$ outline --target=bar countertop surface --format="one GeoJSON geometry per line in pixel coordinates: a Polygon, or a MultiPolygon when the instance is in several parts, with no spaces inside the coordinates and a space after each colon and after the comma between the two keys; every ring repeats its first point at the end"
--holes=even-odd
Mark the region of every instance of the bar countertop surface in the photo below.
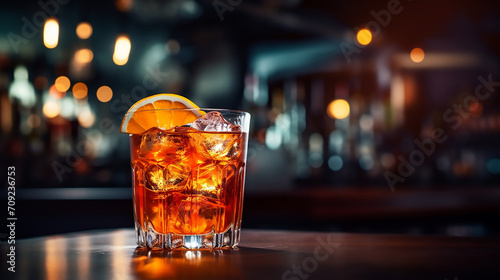
{"type": "Polygon", "coordinates": [[[9,264],[5,260],[12,246],[4,241],[1,245],[2,263],[1,279],[273,279],[288,279],[292,280],[313,279],[457,279],[500,279],[500,238],[469,238],[461,237],[334,233],[254,230],[243,230],[239,247],[234,250],[193,251],[189,250],[171,252],[158,250],[152,251],[135,247],[135,233],[133,229],[99,230],[15,240],[15,272],[8,271],[9,264]]]}

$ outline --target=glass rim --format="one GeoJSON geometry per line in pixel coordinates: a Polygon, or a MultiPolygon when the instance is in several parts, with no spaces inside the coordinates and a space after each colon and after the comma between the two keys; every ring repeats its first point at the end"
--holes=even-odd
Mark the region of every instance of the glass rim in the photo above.
{"type": "Polygon", "coordinates": [[[250,113],[245,111],[233,109],[210,108],[168,108],[164,109],[152,109],[140,110],[142,109],[130,111],[124,114],[127,115],[132,114],[138,112],[143,112],[164,111],[213,111],[224,112],[237,113],[245,115],[250,115],[250,113]]]}

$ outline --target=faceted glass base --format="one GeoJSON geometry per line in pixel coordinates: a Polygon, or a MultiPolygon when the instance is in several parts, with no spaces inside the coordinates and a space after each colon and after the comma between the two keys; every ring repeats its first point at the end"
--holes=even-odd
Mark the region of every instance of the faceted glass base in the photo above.
{"type": "Polygon", "coordinates": [[[136,231],[137,245],[141,247],[145,247],[153,249],[208,249],[231,248],[235,247],[240,242],[240,229],[234,229],[232,224],[230,227],[225,233],[210,233],[202,235],[189,235],[167,234],[162,234],[157,232],[151,227],[145,232],[140,225],[136,223],[136,231]]]}

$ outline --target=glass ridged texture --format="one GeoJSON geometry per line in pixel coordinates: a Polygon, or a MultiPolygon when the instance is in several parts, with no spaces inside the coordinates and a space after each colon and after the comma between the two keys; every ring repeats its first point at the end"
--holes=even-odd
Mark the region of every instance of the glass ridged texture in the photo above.
{"type": "MultiPolygon", "coordinates": [[[[156,249],[174,249],[178,248],[197,249],[210,249],[236,246],[239,242],[240,237],[248,130],[250,115],[244,112],[224,110],[218,110],[230,126],[237,125],[237,129],[227,129],[223,132],[201,131],[188,126],[172,128],[165,130],[154,127],[139,135],[130,135],[131,157],[133,185],[134,215],[138,246],[156,249]]],[[[199,109],[206,113],[212,112],[210,109],[199,109]]],[[[181,110],[170,110],[174,114],[181,110]]]]}

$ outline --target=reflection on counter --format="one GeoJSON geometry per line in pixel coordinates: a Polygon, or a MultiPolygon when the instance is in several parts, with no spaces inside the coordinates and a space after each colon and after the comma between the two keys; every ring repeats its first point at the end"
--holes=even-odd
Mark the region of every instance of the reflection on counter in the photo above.
{"type": "Polygon", "coordinates": [[[177,251],[155,250],[151,250],[144,248],[137,248],[134,253],[132,260],[132,269],[133,273],[137,278],[144,279],[176,279],[180,278],[199,279],[209,279],[220,273],[216,273],[222,271],[233,279],[240,279],[244,276],[241,273],[241,260],[239,250],[183,250],[177,251]]]}

